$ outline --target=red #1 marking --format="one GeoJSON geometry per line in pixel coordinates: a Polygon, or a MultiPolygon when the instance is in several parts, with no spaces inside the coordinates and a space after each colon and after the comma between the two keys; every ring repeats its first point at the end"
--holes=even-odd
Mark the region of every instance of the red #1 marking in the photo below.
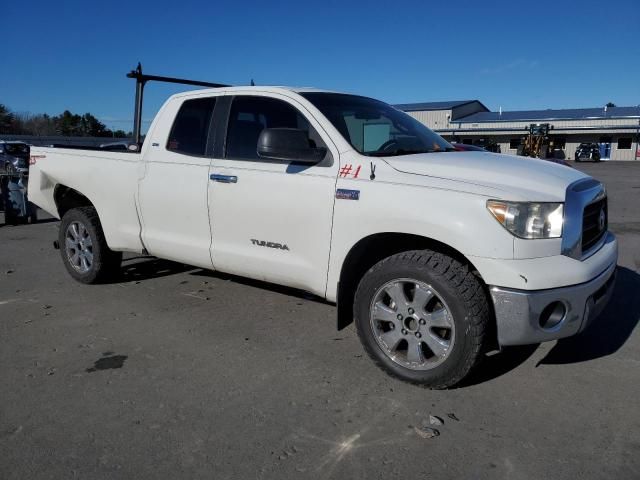
{"type": "Polygon", "coordinates": [[[347,164],[342,167],[341,168],[339,172],[339,176],[344,178],[345,177],[358,178],[359,173],[361,169],[362,168],[359,164],[354,172],[353,169],[353,165],[351,164],[347,164]]]}
{"type": "Polygon", "coordinates": [[[341,177],[348,177],[352,169],[352,164],[347,164],[340,168],[339,175],[341,177]]]}

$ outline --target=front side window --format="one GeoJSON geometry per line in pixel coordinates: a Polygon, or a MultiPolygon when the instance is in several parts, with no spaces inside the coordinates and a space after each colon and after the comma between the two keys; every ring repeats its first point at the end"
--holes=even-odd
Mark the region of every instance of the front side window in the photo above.
{"type": "Polygon", "coordinates": [[[200,156],[204,156],[205,154],[212,115],[216,100],[216,97],[209,97],[189,100],[185,101],[182,105],[176,117],[168,138],[167,146],[167,150],[189,155],[200,156]]]}
{"type": "Polygon", "coordinates": [[[238,96],[233,99],[230,112],[226,145],[226,157],[232,159],[256,160],[265,161],[257,155],[257,145],[260,134],[264,128],[293,128],[308,131],[310,146],[320,146],[322,142],[307,120],[295,107],[284,101],[268,97],[250,96],[238,96]]]}
{"type": "Polygon", "coordinates": [[[370,156],[389,156],[430,152],[453,151],[453,147],[446,141],[417,120],[405,113],[398,110],[383,102],[368,98],[354,95],[317,92],[309,92],[300,94],[313,104],[334,126],[353,147],[359,153],[370,156]]]}

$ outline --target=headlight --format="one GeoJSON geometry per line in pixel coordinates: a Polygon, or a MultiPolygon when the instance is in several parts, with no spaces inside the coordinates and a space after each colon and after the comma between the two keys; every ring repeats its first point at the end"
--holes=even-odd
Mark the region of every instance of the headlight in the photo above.
{"type": "Polygon", "coordinates": [[[487,207],[499,223],[515,236],[527,239],[560,238],[562,234],[563,216],[563,203],[546,203],[512,202],[493,200],[487,202],[487,207]]]}

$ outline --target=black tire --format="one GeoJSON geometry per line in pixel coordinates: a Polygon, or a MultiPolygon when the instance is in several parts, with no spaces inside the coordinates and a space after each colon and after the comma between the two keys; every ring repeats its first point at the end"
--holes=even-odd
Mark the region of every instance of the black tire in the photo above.
{"type": "Polygon", "coordinates": [[[5,210],[5,224],[15,226],[19,224],[19,220],[18,216],[14,213],[10,206],[9,209],[5,210]]]}
{"type": "Polygon", "coordinates": [[[38,222],[38,218],[37,207],[29,201],[28,205],[29,217],[29,223],[34,224],[38,222]]]}
{"type": "Polygon", "coordinates": [[[483,354],[490,320],[489,300],[486,295],[483,283],[463,264],[448,255],[428,250],[401,252],[377,263],[363,276],[356,293],[354,303],[354,317],[359,338],[368,354],[379,367],[389,374],[402,380],[434,389],[442,389],[454,386],[467,376],[478,363],[483,354]],[[453,335],[454,341],[448,356],[439,364],[428,370],[416,370],[403,366],[392,360],[378,343],[370,319],[370,310],[376,294],[382,286],[394,279],[414,279],[432,286],[446,303],[455,327],[453,335]]]}
{"type": "Polygon", "coordinates": [[[59,232],[59,241],[61,256],[66,269],[73,278],[81,283],[88,284],[102,283],[112,279],[119,273],[122,260],[122,253],[109,250],[97,213],[93,207],[83,207],[70,210],[63,215],[59,232]],[[87,272],[82,273],[74,268],[67,253],[65,236],[69,225],[74,222],[78,222],[83,225],[91,238],[93,259],[91,266],[87,272]]]}

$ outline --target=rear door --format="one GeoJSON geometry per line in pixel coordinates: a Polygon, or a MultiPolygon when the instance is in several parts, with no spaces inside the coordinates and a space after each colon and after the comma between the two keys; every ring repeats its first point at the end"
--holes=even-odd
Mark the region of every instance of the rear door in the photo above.
{"type": "Polygon", "coordinates": [[[226,131],[222,133],[225,142],[218,142],[210,170],[209,192],[212,245],[211,254],[216,269],[249,277],[304,289],[320,295],[325,293],[336,182],[339,158],[337,150],[317,121],[294,99],[276,94],[235,95],[231,100],[226,131]],[[256,154],[258,137],[263,128],[274,127],[301,128],[308,130],[310,142],[327,147],[327,154],[321,162],[312,166],[260,158],[256,154]]]}
{"type": "Polygon", "coordinates": [[[178,101],[168,105],[161,114],[170,118],[175,117],[174,123],[158,127],[146,141],[151,143],[145,154],[145,168],[144,175],[139,184],[139,198],[143,230],[144,245],[152,255],[211,269],[210,245],[211,241],[208,208],[208,176],[213,145],[213,126],[212,119],[217,97],[204,96],[178,101]]]}

